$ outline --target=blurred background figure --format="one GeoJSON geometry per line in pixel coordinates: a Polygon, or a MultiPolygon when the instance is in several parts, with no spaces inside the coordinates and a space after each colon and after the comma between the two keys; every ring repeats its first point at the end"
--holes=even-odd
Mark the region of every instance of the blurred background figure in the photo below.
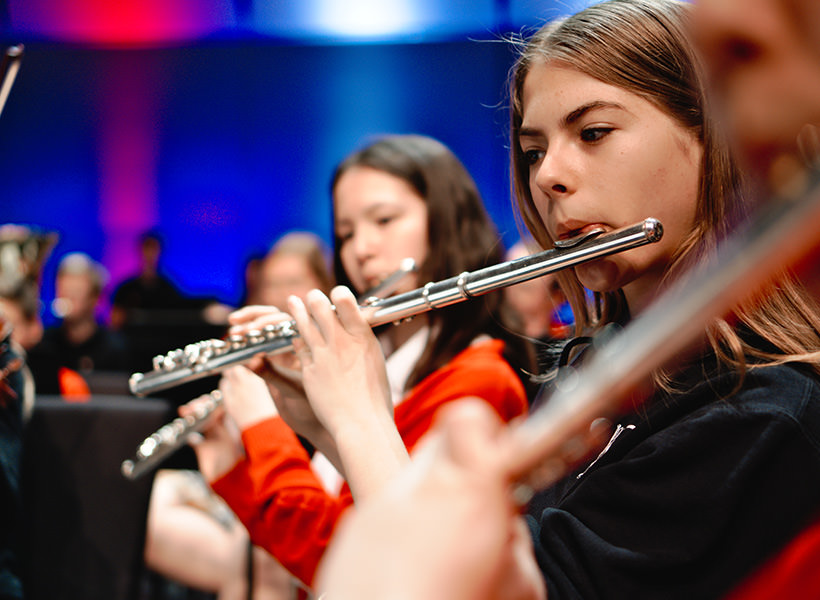
{"type": "MultiPolygon", "coordinates": [[[[15,353],[27,360],[27,354],[42,340],[44,328],[41,316],[40,296],[42,268],[58,239],[58,234],[51,232],[44,232],[23,225],[5,224],[0,227],[0,313],[10,331],[8,343],[12,346],[15,353]]],[[[24,417],[30,416],[33,406],[35,390],[34,381],[29,365],[25,364],[20,370],[24,389],[24,417]]],[[[52,387],[59,388],[56,365],[52,371],[53,375],[52,387]]],[[[81,384],[79,394],[87,397],[87,387],[81,384]]]]}
{"type": "Polygon", "coordinates": [[[131,358],[130,371],[141,371],[150,368],[152,357],[203,339],[221,337],[225,331],[226,319],[232,308],[212,298],[186,295],[162,269],[162,257],[165,240],[156,230],[150,230],[139,236],[138,245],[140,267],[138,273],[118,284],[111,295],[110,326],[112,330],[121,332],[128,346],[131,358]]]}
{"type": "Polygon", "coordinates": [[[40,302],[37,283],[32,280],[24,280],[14,287],[7,289],[0,287],[0,309],[7,321],[12,327],[11,340],[24,350],[29,351],[42,340],[44,328],[40,313],[40,302]]]}
{"type": "Polygon", "coordinates": [[[320,238],[311,232],[290,232],[277,241],[262,261],[259,274],[259,287],[257,298],[259,304],[285,308],[288,295],[305,296],[310,289],[330,290],[332,283],[329,267],[329,252],[320,238]]]}
{"type": "Polygon", "coordinates": [[[160,271],[160,260],[163,248],[163,239],[157,231],[149,231],[140,236],[138,243],[140,269],[138,273],[122,282],[116,287],[112,295],[112,304],[110,316],[110,324],[113,329],[120,329],[127,324],[141,318],[139,311],[157,311],[178,309],[184,307],[184,297],[172,280],[160,271]]]}
{"type": "MultiPolygon", "coordinates": [[[[570,333],[573,320],[569,304],[559,285],[556,274],[551,274],[505,288],[504,292],[510,305],[519,313],[523,321],[523,334],[537,342],[545,343],[567,337],[570,333]]],[[[514,260],[541,251],[532,240],[519,240],[507,252],[504,260],[514,260]]]]}
{"type": "Polygon", "coordinates": [[[25,366],[23,344],[36,340],[42,331],[37,303],[42,266],[57,240],[56,234],[43,232],[21,225],[1,225],[0,230],[0,508],[0,597],[9,600],[22,599],[20,547],[21,537],[20,524],[23,517],[21,495],[21,463],[24,420],[31,410],[33,401],[33,388],[25,366]]]}
{"type": "Polygon", "coordinates": [[[260,304],[259,295],[259,283],[261,267],[265,255],[264,251],[255,251],[250,253],[245,263],[244,272],[244,286],[239,296],[238,306],[243,306],[260,304]]]}
{"type": "Polygon", "coordinates": [[[45,330],[42,341],[30,350],[29,358],[38,393],[49,394],[60,394],[63,386],[55,388],[51,371],[56,367],[60,379],[65,376],[63,369],[79,372],[87,382],[100,373],[112,374],[119,373],[124,391],[130,366],[130,357],[125,339],[118,333],[110,330],[98,319],[99,307],[103,290],[107,282],[107,271],[97,262],[84,253],[76,252],[65,255],[59,263],[55,285],[56,297],[52,304],[52,312],[61,320],[59,324],[45,330]]]}
{"type": "MultiPolygon", "coordinates": [[[[213,492],[197,470],[167,469],[158,470],[155,477],[149,510],[145,554],[146,565],[156,573],[188,588],[215,594],[219,600],[291,600],[297,597],[299,584],[270,554],[250,542],[248,532],[221,498],[213,492]]],[[[310,289],[320,289],[327,294],[332,286],[329,250],[318,236],[310,232],[296,231],[283,235],[259,261],[256,287],[249,286],[247,298],[255,303],[283,307],[289,295],[305,296],[310,289]]],[[[334,475],[326,471],[331,466],[324,461],[318,467],[328,478],[334,475]]],[[[237,430],[236,444],[241,445],[237,430]]],[[[262,383],[262,394],[268,393],[262,383]]]]}
{"type": "MultiPolygon", "coordinates": [[[[0,284],[0,316],[10,331],[8,342],[13,348],[14,352],[25,359],[28,352],[41,341],[43,334],[43,325],[40,315],[40,302],[38,294],[38,286],[35,281],[27,279],[18,283],[15,287],[7,288],[0,284]]],[[[25,419],[32,414],[35,391],[34,380],[28,365],[24,364],[20,369],[23,382],[23,413],[25,419]]],[[[88,389],[84,388],[82,394],[87,395],[88,389]]]]}
{"type": "MultiPolygon", "coordinates": [[[[570,305],[559,284],[559,274],[553,273],[502,289],[508,303],[519,316],[522,326],[520,333],[531,342],[537,363],[536,373],[550,373],[558,363],[566,341],[571,336],[574,319],[570,305]]],[[[515,243],[506,253],[505,260],[513,260],[536,253],[542,250],[532,238],[524,238],[515,243]]],[[[551,378],[541,375],[532,374],[528,392],[530,406],[534,405],[539,395],[544,395],[540,385],[551,378]]]]}

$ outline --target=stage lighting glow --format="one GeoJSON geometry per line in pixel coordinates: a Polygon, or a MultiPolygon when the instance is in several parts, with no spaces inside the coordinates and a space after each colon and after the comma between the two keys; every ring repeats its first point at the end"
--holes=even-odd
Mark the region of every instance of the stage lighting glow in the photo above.
{"type": "Polygon", "coordinates": [[[254,0],[251,20],[252,26],[260,33],[311,42],[350,43],[369,43],[432,40],[492,30],[497,16],[494,0],[373,0],[301,0],[297,2],[286,0],[254,0]]]}
{"type": "Polygon", "coordinates": [[[389,2],[382,0],[353,0],[346,2],[339,2],[335,0],[316,0],[316,24],[318,29],[329,34],[353,38],[382,38],[418,30],[423,20],[423,3],[400,0],[389,2]]]}

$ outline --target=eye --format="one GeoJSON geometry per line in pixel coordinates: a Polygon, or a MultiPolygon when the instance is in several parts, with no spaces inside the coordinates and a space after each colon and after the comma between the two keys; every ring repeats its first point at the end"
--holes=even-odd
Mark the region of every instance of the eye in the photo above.
{"type": "Polygon", "coordinates": [[[524,151],[524,159],[526,164],[531,166],[537,164],[541,160],[544,155],[544,150],[532,149],[524,151]]]}
{"type": "Polygon", "coordinates": [[[580,134],[582,141],[592,143],[600,141],[615,128],[609,127],[590,127],[582,130],[580,134]]]}
{"type": "Polygon", "coordinates": [[[338,233],[336,237],[337,237],[338,245],[341,245],[352,239],[352,232],[341,232],[343,233],[338,233]]]}
{"type": "Polygon", "coordinates": [[[375,219],[376,224],[383,227],[391,223],[396,217],[393,215],[384,215],[386,216],[381,216],[375,219]]]}

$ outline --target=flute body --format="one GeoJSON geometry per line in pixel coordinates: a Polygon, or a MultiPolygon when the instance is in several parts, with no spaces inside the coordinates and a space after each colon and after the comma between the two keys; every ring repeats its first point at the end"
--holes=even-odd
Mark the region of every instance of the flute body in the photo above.
{"type": "MultiPolygon", "coordinates": [[[[373,301],[369,306],[368,322],[373,327],[392,322],[398,322],[434,309],[447,306],[509,286],[609,255],[659,241],[664,233],[661,223],[652,217],[639,223],[594,237],[569,248],[556,248],[459,275],[437,282],[431,282],[416,290],[373,301]]],[[[246,362],[260,353],[274,354],[292,350],[292,339],[299,334],[294,323],[289,321],[242,336],[232,336],[225,340],[205,340],[154,358],[152,371],[145,373],[134,373],[128,382],[131,392],[139,396],[162,390],[220,372],[228,367],[246,362]]]]}

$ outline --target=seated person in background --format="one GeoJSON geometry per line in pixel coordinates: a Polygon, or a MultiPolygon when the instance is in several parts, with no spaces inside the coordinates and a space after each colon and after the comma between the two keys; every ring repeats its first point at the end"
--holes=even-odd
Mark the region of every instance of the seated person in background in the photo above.
{"type": "MultiPolygon", "coordinates": [[[[557,364],[564,345],[562,341],[570,336],[573,320],[571,308],[561,288],[558,279],[561,273],[554,273],[507,287],[503,291],[509,304],[521,317],[524,329],[520,332],[533,343],[539,374],[548,371],[557,364]]],[[[506,252],[505,260],[513,260],[533,254],[540,250],[533,240],[520,240],[506,252]]],[[[533,374],[532,379],[534,383],[542,380],[540,376],[533,374]]],[[[534,403],[537,391],[533,388],[530,393],[534,403]]]]}
{"type": "Polygon", "coordinates": [[[250,253],[245,262],[243,272],[244,276],[243,281],[243,285],[239,299],[238,306],[243,306],[261,304],[258,298],[259,282],[259,275],[261,267],[265,254],[254,251],[250,253]]]}
{"type": "MultiPolygon", "coordinates": [[[[190,588],[216,593],[219,600],[242,600],[251,596],[255,600],[295,600],[298,582],[264,550],[251,544],[247,531],[219,496],[210,489],[199,471],[160,469],[155,476],[148,516],[145,556],[146,565],[161,575],[190,588]]],[[[309,232],[290,232],[279,239],[261,261],[255,299],[263,305],[284,306],[289,295],[302,296],[312,289],[331,290],[331,279],[328,251],[319,237],[309,232]]],[[[263,402],[273,405],[266,384],[258,377],[246,370],[235,374],[233,392],[223,386],[223,393],[238,393],[261,396],[263,402]]],[[[231,427],[236,433],[235,443],[241,447],[238,431],[231,427]]]]}
{"type": "MultiPolygon", "coordinates": [[[[214,297],[186,295],[163,269],[162,259],[164,246],[164,240],[157,231],[152,230],[140,235],[138,242],[140,268],[138,273],[117,285],[112,293],[109,323],[112,330],[119,331],[127,341],[131,358],[132,370],[146,370],[150,365],[153,357],[167,352],[169,348],[181,348],[195,340],[223,336],[227,323],[227,316],[233,309],[214,297]]],[[[166,393],[166,397],[177,400],[176,390],[166,393]]]]}
{"type": "Polygon", "coordinates": [[[129,323],[140,318],[139,311],[150,311],[175,310],[185,306],[185,298],[172,281],[161,272],[160,266],[163,244],[161,236],[156,231],[148,231],[139,237],[138,246],[140,261],[140,269],[138,273],[122,282],[115,288],[111,298],[110,326],[117,331],[129,323]]]}
{"type": "Polygon", "coordinates": [[[0,280],[0,308],[12,328],[10,340],[16,352],[27,361],[21,369],[24,383],[23,415],[25,420],[31,415],[36,391],[58,394],[68,401],[85,401],[91,396],[87,382],[76,370],[60,366],[56,356],[42,356],[37,366],[41,390],[36,390],[29,362],[29,353],[42,341],[44,329],[41,317],[40,282],[43,265],[57,239],[57,235],[53,233],[46,234],[21,225],[2,225],[0,229],[0,252],[4,256],[0,280]]]}
{"type": "Polygon", "coordinates": [[[312,233],[295,231],[286,234],[276,242],[260,263],[256,297],[258,304],[282,308],[286,306],[287,299],[290,295],[305,296],[310,289],[330,290],[332,283],[329,262],[329,252],[319,237],[312,233]]]}
{"type": "Polygon", "coordinates": [[[95,372],[122,372],[125,379],[130,368],[130,355],[125,341],[121,335],[110,330],[98,320],[97,313],[102,291],[106,283],[107,273],[101,265],[83,253],[70,253],[60,261],[56,278],[56,297],[52,306],[54,313],[63,320],[57,325],[46,329],[42,341],[29,352],[29,360],[37,388],[38,393],[49,394],[60,393],[49,385],[50,379],[45,370],[56,364],[57,368],[67,368],[88,377],[95,372]]]}
{"type": "MultiPolygon", "coordinates": [[[[560,287],[557,272],[544,276],[504,288],[504,292],[510,305],[522,316],[524,327],[522,333],[529,338],[545,343],[553,340],[566,338],[571,330],[572,321],[568,302],[560,287]]],[[[521,240],[509,249],[504,260],[512,260],[531,255],[540,250],[534,242],[528,244],[521,240]]]]}

